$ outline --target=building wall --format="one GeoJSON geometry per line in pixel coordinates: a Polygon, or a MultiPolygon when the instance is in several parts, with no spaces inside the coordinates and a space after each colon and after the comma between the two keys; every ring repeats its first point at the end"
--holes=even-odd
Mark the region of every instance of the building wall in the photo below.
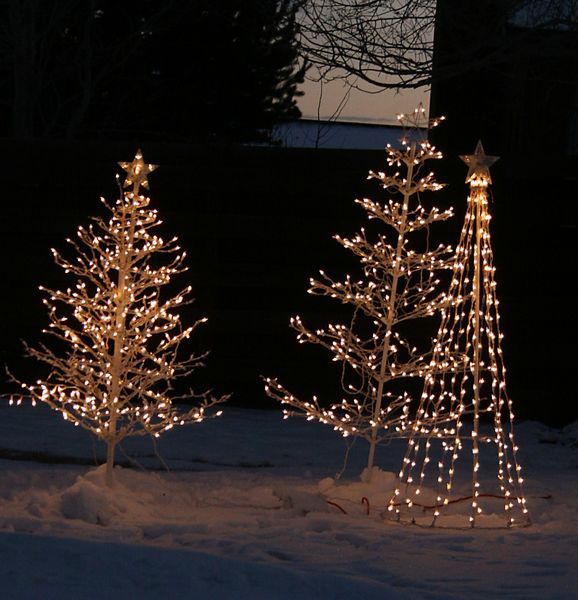
{"type": "MultiPolygon", "coordinates": [[[[437,10],[430,110],[433,115],[446,115],[447,123],[437,137],[447,150],[463,153],[471,143],[470,138],[482,138],[489,151],[505,156],[519,153],[543,155],[578,156],[578,24],[574,17],[573,28],[551,25],[544,14],[541,20],[523,19],[521,14],[511,19],[509,15],[510,4],[499,0],[480,2],[465,0],[457,4],[448,0],[438,0],[437,10]]],[[[544,8],[548,3],[534,2],[535,9],[544,8]]],[[[548,9],[564,7],[564,3],[553,3],[548,9]]]]}
{"type": "Polygon", "coordinates": [[[293,148],[349,149],[358,150],[383,150],[387,143],[396,146],[403,135],[403,130],[400,126],[382,125],[377,125],[336,121],[302,119],[279,124],[275,127],[273,137],[282,147],[293,148]]]}

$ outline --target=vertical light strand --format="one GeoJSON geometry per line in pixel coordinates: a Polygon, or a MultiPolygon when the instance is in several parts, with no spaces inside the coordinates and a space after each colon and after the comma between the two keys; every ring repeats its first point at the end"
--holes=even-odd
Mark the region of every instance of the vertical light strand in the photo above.
{"type": "Polygon", "coordinates": [[[479,142],[475,153],[461,158],[470,166],[466,181],[470,187],[464,224],[456,251],[447,303],[443,310],[429,372],[424,379],[424,388],[399,476],[400,484],[389,502],[388,511],[398,520],[433,525],[496,526],[496,501],[502,500],[503,515],[498,518],[502,526],[526,525],[530,523],[513,429],[514,417],[512,403],[506,392],[505,369],[501,344],[502,337],[489,225],[488,189],[491,182],[489,168],[498,158],[486,156],[479,142]],[[455,486],[464,487],[464,467],[458,475],[459,458],[469,446],[471,454],[471,481],[469,493],[456,495],[455,486]],[[467,516],[456,506],[469,500],[470,509],[467,516]],[[446,362],[449,355],[461,358],[448,370],[446,362]],[[435,499],[429,504],[416,501],[416,495],[423,496],[435,499]],[[419,468],[419,482],[412,474],[414,468],[419,468]],[[492,433],[484,434],[487,427],[492,427],[492,433]],[[492,460],[495,465],[495,473],[490,470],[492,460]],[[482,458],[485,466],[482,474],[482,458]]]}

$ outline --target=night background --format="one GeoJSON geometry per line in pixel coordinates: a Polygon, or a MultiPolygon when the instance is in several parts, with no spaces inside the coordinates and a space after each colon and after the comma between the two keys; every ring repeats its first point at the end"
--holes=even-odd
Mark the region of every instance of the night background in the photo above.
{"type": "MultiPolygon", "coordinates": [[[[59,288],[66,285],[48,249],[66,250],[65,239],[100,210],[99,197],[116,198],[117,161],[130,160],[138,147],[159,169],[150,178],[152,204],[160,210],[165,236],[177,235],[188,252],[189,273],[181,278],[182,285],[193,284],[196,301],[190,309],[190,319],[207,314],[209,323],[196,342],[212,351],[200,382],[233,394],[232,404],[276,409],[263,393],[259,375],[277,376],[302,393],[331,401],[339,392],[339,372],[321,349],[298,346],[287,323],[293,314],[320,325],[347,314],[338,304],[306,295],[309,278],[323,268],[337,276],[356,266],[331,236],[352,234],[363,224],[364,214],[352,201],[356,198],[386,199],[386,194],[366,178],[367,171],[385,167],[385,152],[281,147],[272,137],[272,125],[299,117],[297,89],[308,64],[298,57],[296,4],[229,1],[216,3],[92,2],[78,6],[65,2],[29,2],[3,3],[5,17],[0,96],[3,113],[0,144],[3,194],[2,233],[2,360],[15,372],[35,378],[36,365],[22,358],[21,339],[36,343],[47,320],[37,285],[59,288]]],[[[561,426],[577,418],[574,332],[577,318],[570,281],[576,268],[576,218],[572,203],[578,178],[576,32],[517,28],[506,23],[498,4],[465,3],[459,12],[438,3],[431,92],[431,116],[445,114],[447,121],[433,139],[446,157],[430,166],[449,187],[425,201],[457,212],[452,222],[431,233],[455,245],[466,207],[465,167],[457,155],[471,152],[481,138],[488,153],[501,156],[493,172],[492,231],[510,391],[518,416],[561,426]],[[478,26],[472,30],[464,24],[473,18],[478,26]]]]}
{"type": "MultiPolygon", "coordinates": [[[[575,600],[578,587],[578,404],[576,394],[576,206],[578,182],[578,2],[574,0],[199,0],[0,0],[0,279],[0,395],[0,599],[21,600],[206,598],[210,600],[575,600]],[[445,158],[425,163],[447,187],[419,197],[426,210],[454,207],[456,216],[410,238],[413,283],[398,294],[417,315],[423,310],[422,251],[459,242],[470,189],[478,185],[477,215],[485,205],[483,161],[473,166],[475,183],[465,184],[468,167],[458,156],[471,155],[481,139],[487,155],[501,157],[491,169],[489,213],[508,396],[513,400],[514,427],[502,392],[491,300],[483,305],[483,319],[457,336],[476,357],[471,371],[442,373],[421,414],[416,410],[423,379],[404,376],[420,362],[389,344],[398,306],[374,329],[404,272],[391,260],[368,300],[382,303],[362,330],[368,341],[340,342],[348,351],[358,343],[370,386],[349,396],[371,398],[371,407],[346,406],[359,428],[318,417],[322,410],[343,398],[341,363],[319,345],[299,344],[288,320],[298,314],[309,329],[352,320],[352,305],[308,294],[309,279],[323,269],[336,281],[359,272],[359,260],[332,238],[353,236],[365,225],[372,243],[388,219],[367,222],[367,213],[353,201],[365,197],[385,204],[391,197],[367,172],[387,170],[385,145],[402,137],[390,107],[425,94],[429,115],[447,117],[429,136],[445,158]],[[82,340],[61,321],[63,359],[49,363],[71,377],[63,385],[45,366],[24,355],[23,341],[37,348],[50,321],[39,286],[63,291],[77,281],[53,262],[52,248],[75,261],[75,250],[65,241],[96,216],[110,218],[99,197],[114,203],[120,195],[109,239],[92,238],[87,264],[103,266],[71,303],[93,328],[82,340]],[[156,170],[130,188],[148,194],[163,223],[157,231],[165,240],[177,235],[189,268],[162,289],[172,301],[190,283],[195,302],[178,308],[185,326],[207,315],[209,321],[193,333],[188,350],[210,352],[204,367],[165,393],[164,381],[174,379],[170,340],[151,344],[175,325],[156,296],[163,256],[144,229],[155,219],[114,178],[136,175],[137,149],[156,170]],[[393,413],[375,411],[375,399],[391,390],[382,384],[402,363],[390,389],[413,392],[409,424],[389,437],[393,413]],[[276,378],[302,401],[316,395],[322,408],[298,407],[312,418],[283,417],[281,404],[265,393],[262,376],[276,378]],[[213,419],[196,412],[203,401],[169,397],[190,389],[232,395],[213,419]],[[41,400],[35,407],[8,374],[30,384],[24,391],[41,400]],[[466,396],[452,413],[437,404],[466,396]],[[473,351],[472,330],[481,334],[482,352],[473,351]],[[138,260],[152,249],[152,263],[138,260]],[[381,383],[374,376],[381,356],[381,383]]],[[[427,346],[439,327],[437,317],[401,321],[400,333],[427,346]]],[[[466,299],[456,310],[481,301],[472,291],[480,256],[464,286],[466,299]]],[[[396,256],[383,245],[371,247],[378,256],[396,256]]]]}

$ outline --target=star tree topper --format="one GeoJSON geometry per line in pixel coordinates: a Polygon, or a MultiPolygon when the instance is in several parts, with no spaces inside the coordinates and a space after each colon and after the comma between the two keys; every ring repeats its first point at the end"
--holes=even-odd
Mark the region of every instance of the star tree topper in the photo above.
{"type": "Polygon", "coordinates": [[[469,169],[466,178],[466,183],[469,183],[476,179],[485,181],[488,184],[492,183],[489,167],[493,165],[500,157],[486,155],[484,151],[481,141],[478,141],[474,154],[470,155],[460,155],[460,159],[468,165],[469,169]]]}
{"type": "Polygon", "coordinates": [[[134,186],[134,192],[138,194],[140,185],[147,190],[149,187],[147,176],[156,169],[158,165],[148,164],[144,162],[142,153],[140,149],[138,149],[132,162],[121,162],[117,163],[127,172],[127,175],[123,187],[126,188],[132,185],[134,186]]]}

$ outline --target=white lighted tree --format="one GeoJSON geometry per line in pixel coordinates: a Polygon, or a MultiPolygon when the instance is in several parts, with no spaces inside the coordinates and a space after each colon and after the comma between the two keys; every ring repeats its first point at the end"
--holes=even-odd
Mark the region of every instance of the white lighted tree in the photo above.
{"type": "Polygon", "coordinates": [[[433,356],[400,474],[400,484],[387,509],[399,520],[439,525],[460,523],[458,504],[465,501],[470,503],[465,525],[517,525],[530,523],[522,486],[523,480],[517,456],[518,448],[514,439],[512,403],[506,392],[505,373],[501,343],[502,338],[489,226],[491,217],[488,207],[488,188],[491,182],[489,168],[498,158],[485,155],[480,141],[473,155],[460,157],[470,166],[466,180],[470,187],[466,216],[457,251],[449,293],[449,301],[443,312],[433,356]],[[471,491],[455,493],[458,487],[457,474],[460,469],[464,473],[471,472],[471,491]],[[448,369],[448,361],[457,354],[465,356],[460,368],[448,369]],[[503,510],[504,518],[495,516],[503,510]]]}
{"type": "Polygon", "coordinates": [[[208,408],[227,399],[214,397],[208,392],[198,394],[188,393],[185,398],[195,398],[195,406],[180,410],[172,403],[176,398],[172,386],[175,379],[185,377],[202,364],[205,354],[191,354],[181,357],[181,345],[205,319],[200,319],[190,326],[183,325],[176,309],[190,302],[191,286],[171,296],[165,291],[173,276],[184,271],[185,252],[179,248],[176,237],[166,241],[154,232],[160,223],[156,210],[149,208],[150,199],[141,193],[141,188],[148,188],[147,175],[157,167],[144,163],[140,149],[131,163],[119,163],[127,173],[124,188],[114,205],[101,200],[111,213],[108,221],[98,216],[88,228],[78,227],[78,241],[68,240],[76,252],[74,259],[66,258],[53,248],[54,261],[67,273],[76,277],[76,284],[63,292],[41,288],[46,294],[44,302],[48,309],[50,325],[46,332],[58,340],[53,349],[44,344],[34,347],[27,346],[27,353],[49,367],[49,375],[33,384],[22,383],[22,387],[36,400],[40,400],[62,414],[65,420],[88,430],[107,444],[106,482],[112,486],[115,448],[125,437],[150,434],[156,437],[174,426],[203,421],[208,408]]]}
{"type": "MultiPolygon", "coordinates": [[[[431,316],[438,310],[441,300],[436,270],[448,267],[451,249],[443,245],[429,250],[425,233],[431,224],[451,216],[452,210],[426,209],[421,202],[421,193],[438,190],[443,186],[436,182],[433,173],[424,171],[426,161],[441,158],[441,153],[427,141],[427,122],[424,109],[420,107],[413,113],[397,117],[404,126],[412,128],[412,137],[402,139],[401,149],[387,146],[387,161],[390,172],[370,172],[369,178],[376,179],[392,194],[383,204],[366,198],[356,201],[366,211],[368,219],[378,221],[379,228],[373,241],[364,228],[352,238],[334,237],[342,246],[355,254],[361,265],[360,277],[347,276],[338,281],[321,271],[321,279],[311,279],[309,293],[333,298],[353,307],[353,317],[349,324],[331,324],[325,329],[312,330],[306,327],[298,316],[291,320],[291,326],[298,332],[298,342],[318,344],[328,349],[343,366],[342,385],[347,397],[324,408],[315,397],[310,401],[300,400],[275,379],[266,378],[266,393],[288,407],[284,412],[286,416],[296,414],[328,424],[345,436],[358,436],[369,442],[367,473],[370,478],[377,444],[387,437],[402,435],[407,427],[411,398],[408,392],[392,389],[392,384],[408,377],[422,376],[427,360],[407,336],[407,322],[431,316]],[[421,251],[409,248],[415,232],[422,232],[421,251]]],[[[438,125],[438,120],[431,120],[430,126],[438,125]]]]}

